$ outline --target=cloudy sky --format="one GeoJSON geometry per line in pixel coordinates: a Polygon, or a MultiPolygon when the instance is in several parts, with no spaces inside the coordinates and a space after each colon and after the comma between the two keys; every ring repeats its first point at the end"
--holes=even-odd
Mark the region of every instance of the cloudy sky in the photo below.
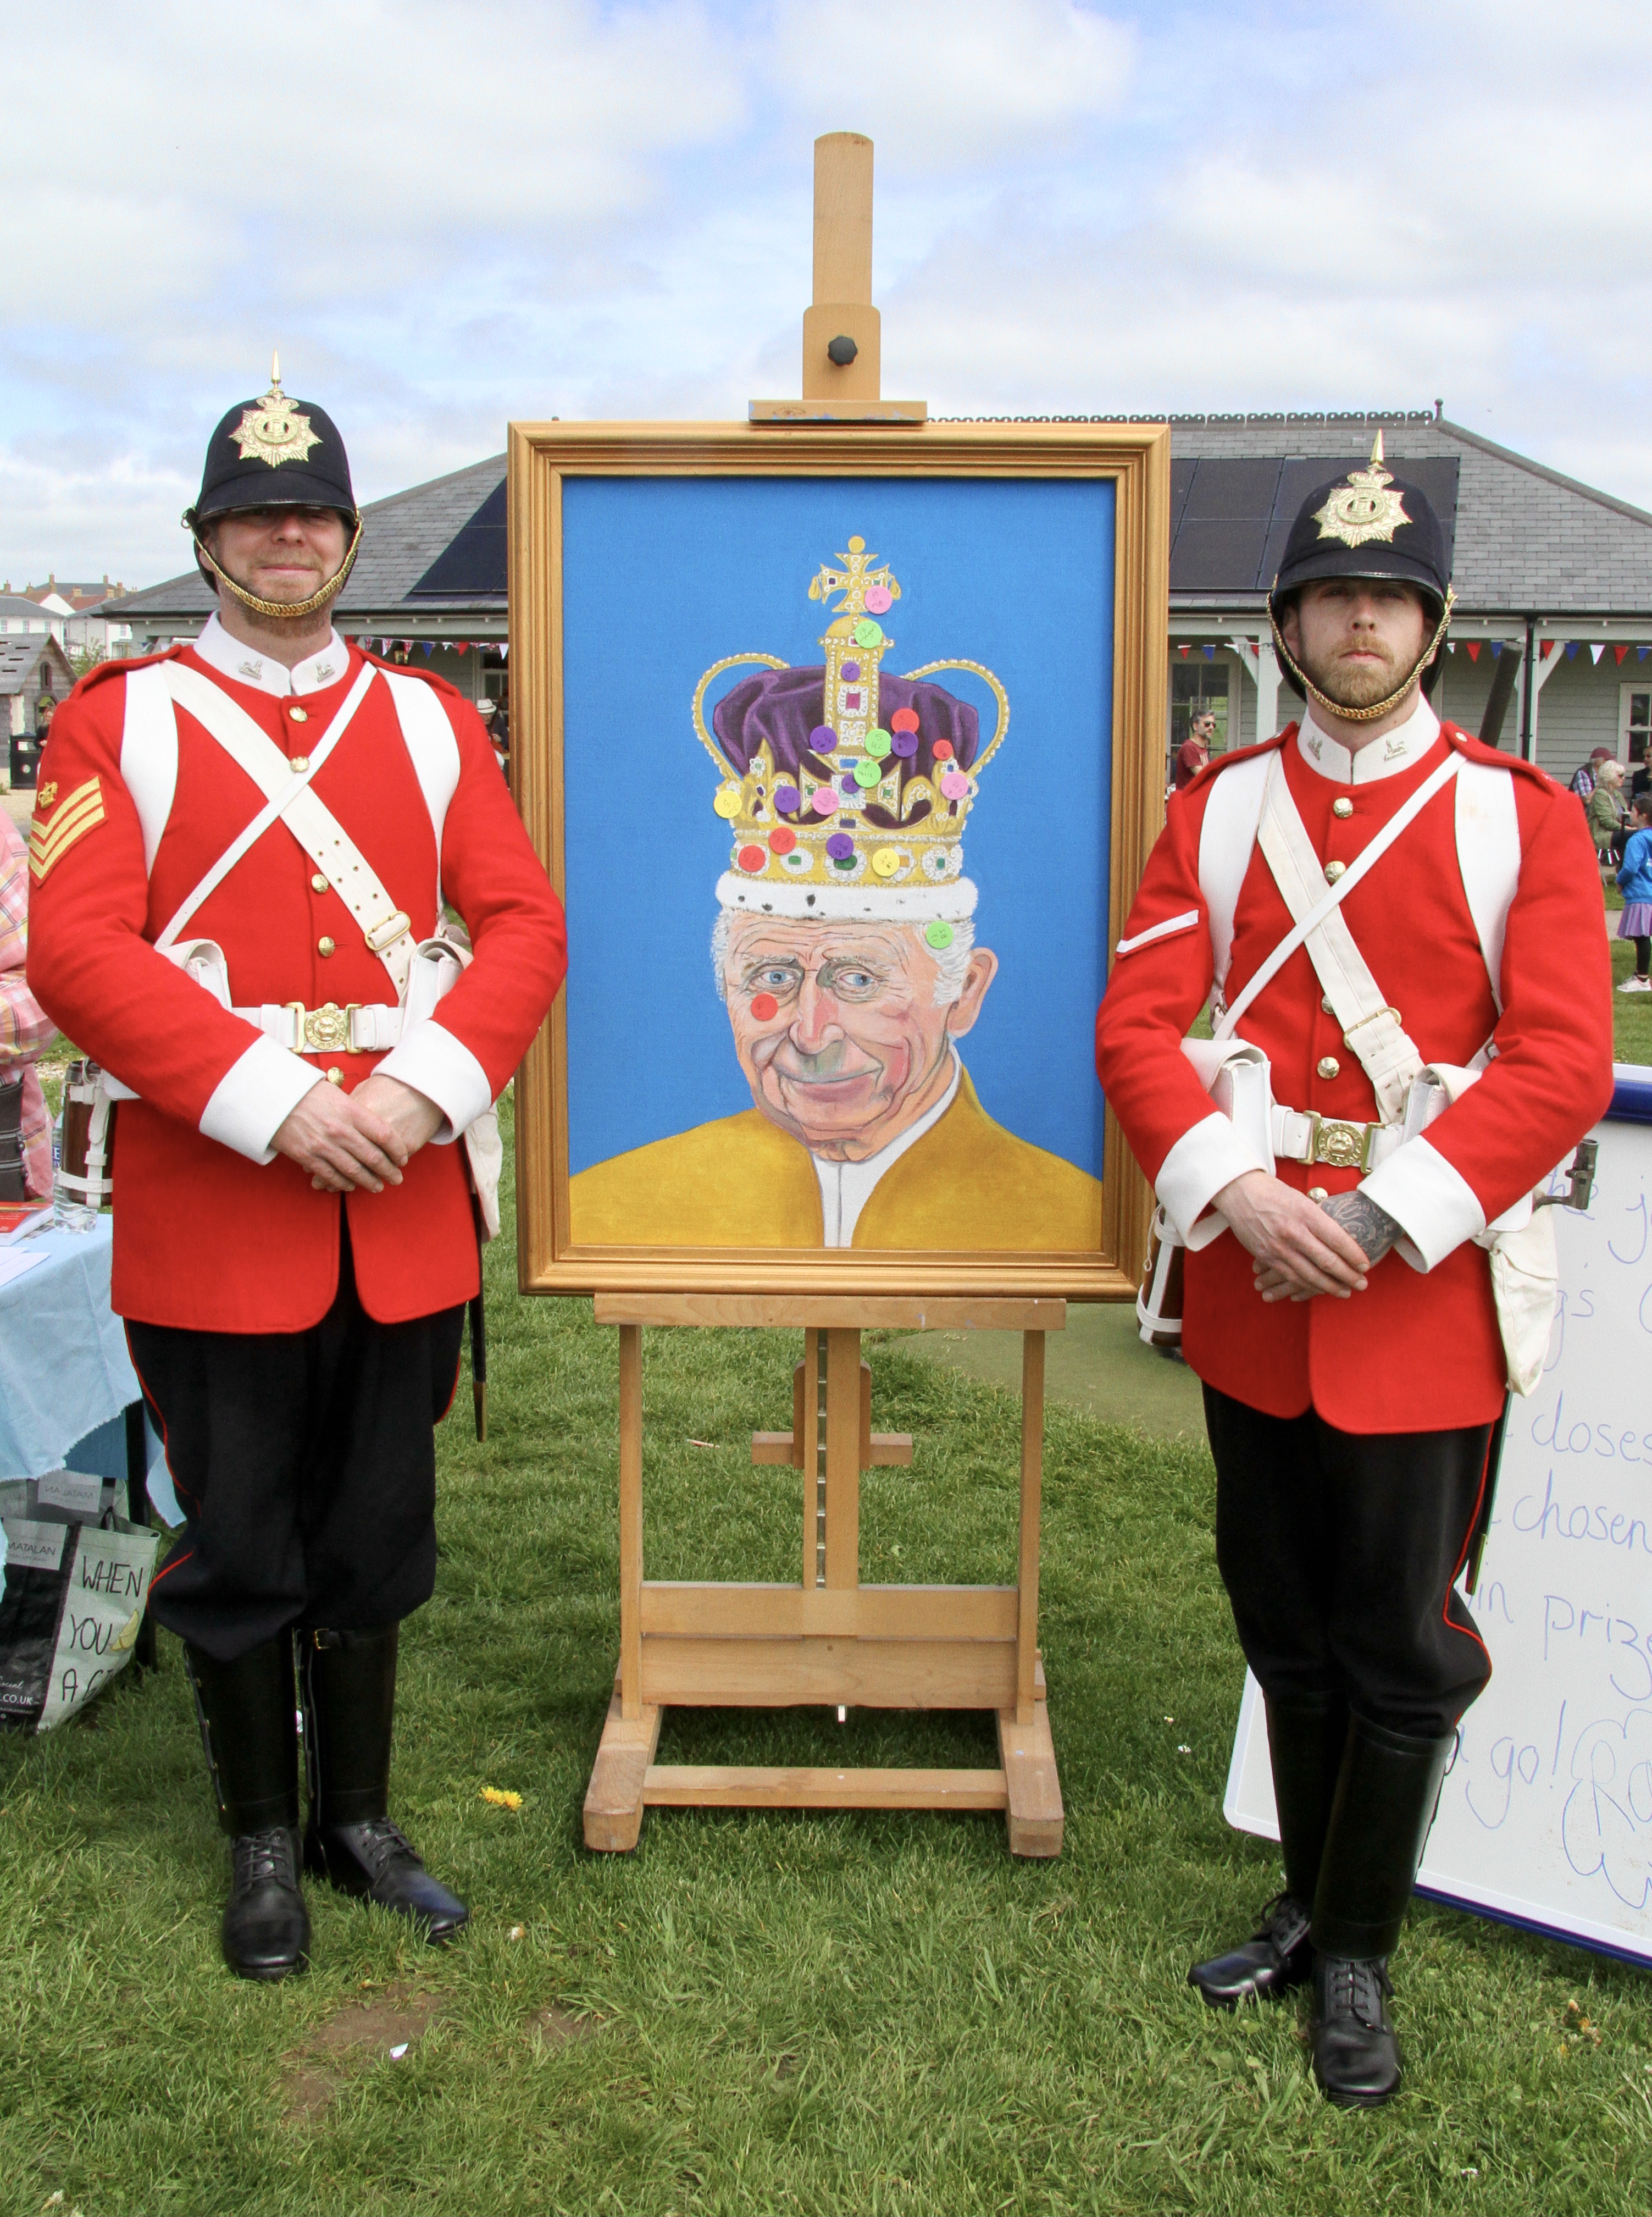
{"type": "Polygon", "coordinates": [[[877,141],[875,292],[884,316],[884,390],[948,413],[1427,406],[1620,496],[1652,508],[1652,137],[1644,117],[1652,15],[1643,1],[1239,0],[1139,12],[1077,0],[644,0],[619,7],[589,0],[298,0],[268,11],[157,0],[67,31],[49,9],[8,22],[9,105],[0,156],[9,223],[0,333],[0,577],[165,577],[185,566],[178,512],[194,492],[206,435],[228,404],[262,387],[275,343],[289,391],[323,401],[342,424],[364,499],[500,451],[511,417],[734,417],[751,396],[798,391],[799,318],[810,291],[811,139],[825,129],[863,130],[877,141]]]}

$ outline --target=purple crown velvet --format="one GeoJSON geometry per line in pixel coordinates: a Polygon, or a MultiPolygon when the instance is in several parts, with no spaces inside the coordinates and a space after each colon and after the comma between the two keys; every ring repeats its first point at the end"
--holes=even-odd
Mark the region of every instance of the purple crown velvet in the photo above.
{"type": "MultiPolygon", "coordinates": [[[[768,744],[777,777],[793,780],[803,767],[823,781],[833,781],[837,767],[812,750],[810,741],[819,723],[825,672],[823,665],[761,672],[737,683],[714,707],[711,725],[722,751],[736,776],[743,776],[764,741],[768,744]]],[[[976,708],[930,681],[879,673],[878,717],[885,730],[895,712],[909,707],[919,717],[915,754],[900,761],[903,790],[912,775],[934,776],[934,743],[948,741],[957,765],[967,771],[979,750],[979,719],[976,708]]],[[[888,812],[868,809],[868,820],[884,822],[888,812]]]]}

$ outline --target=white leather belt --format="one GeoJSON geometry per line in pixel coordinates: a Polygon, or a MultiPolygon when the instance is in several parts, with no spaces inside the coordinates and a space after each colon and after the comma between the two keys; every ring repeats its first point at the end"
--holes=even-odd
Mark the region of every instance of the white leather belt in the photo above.
{"type": "Polygon", "coordinates": [[[1274,1157],[1307,1165],[1319,1164],[1368,1173],[1395,1152],[1403,1139],[1403,1127],[1326,1118],[1315,1112],[1298,1111],[1276,1103],[1272,1108],[1272,1138],[1274,1157]]]}
{"type": "Polygon", "coordinates": [[[404,1010],[385,1004],[328,1004],[313,1010],[294,1003],[234,1008],[233,1013],[255,1025],[286,1049],[300,1053],[384,1053],[400,1042],[404,1024],[404,1010]]]}

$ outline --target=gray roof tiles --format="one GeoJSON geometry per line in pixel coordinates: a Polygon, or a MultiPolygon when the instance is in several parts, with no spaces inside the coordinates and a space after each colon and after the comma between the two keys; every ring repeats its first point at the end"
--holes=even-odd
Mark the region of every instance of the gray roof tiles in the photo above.
{"type": "MultiPolygon", "coordinates": [[[[1454,580],[1464,613],[1652,616],[1652,515],[1519,455],[1427,411],[1171,417],[1172,449],[1176,459],[1341,462],[1366,454],[1379,426],[1390,463],[1457,464],[1454,580]]],[[[343,626],[427,616],[432,602],[405,603],[407,596],[504,478],[506,458],[499,454],[366,507],[361,553],[338,606],[343,626]]],[[[103,613],[127,619],[205,617],[213,605],[206,587],[191,571],[176,578],[105,604],[103,613]]],[[[1254,565],[1243,577],[1172,596],[1175,607],[1255,608],[1261,600],[1254,565]]],[[[501,611],[496,596],[477,596],[476,610],[496,619],[501,611]]]]}

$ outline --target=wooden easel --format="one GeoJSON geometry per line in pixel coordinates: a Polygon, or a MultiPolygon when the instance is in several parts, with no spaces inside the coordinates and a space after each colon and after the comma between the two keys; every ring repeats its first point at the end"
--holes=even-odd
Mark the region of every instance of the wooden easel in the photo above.
{"type": "Polygon", "coordinates": [[[583,1808],[584,1843],[596,1850],[634,1849],[646,1806],[1003,1809],[1013,1855],[1053,1857],[1062,1848],[1063,1814],[1037,1640],[1045,1332],[1065,1326],[1063,1300],[613,1294],[596,1297],[596,1321],[620,1326],[620,1664],[583,1808]],[[911,1462],[911,1438],[870,1431],[870,1368],[860,1360],[860,1331],[875,1329],[1016,1329],[1023,1332],[1020,1554],[1016,1584],[983,1587],[861,1586],[859,1575],[859,1475],[862,1468],[911,1462]],[[790,1465],[802,1473],[803,1546],[800,1582],[785,1584],[648,1581],[644,1578],[642,1331],[643,1325],[802,1327],[805,1354],[794,1373],[792,1431],[753,1434],[753,1463],[790,1465]],[[655,1758],[665,1707],[849,1706],[901,1709],[990,1708],[996,1713],[1001,1766],[991,1769],[876,1769],[659,1765],[655,1758]]]}
{"type": "MultiPolygon", "coordinates": [[[[829,1297],[798,1294],[598,1294],[596,1320],[620,1327],[620,1664],[584,1805],[584,1842],[593,1850],[634,1849],[646,1806],[1003,1809],[1014,1855],[1052,1857],[1061,1850],[1063,1815],[1036,1640],[1045,1332],[1065,1326],[1065,1301],[1057,1299],[829,1297]],[[859,1574],[859,1476],[862,1468],[911,1462],[910,1437],[871,1432],[871,1371],[860,1357],[862,1329],[1017,1329],[1024,1334],[1018,1582],[996,1587],[862,1587],[859,1574]],[[792,1431],[753,1435],[754,1463],[790,1465],[803,1476],[803,1559],[797,1585],[647,1582],[643,1574],[641,1332],[644,1325],[802,1328],[804,1357],[794,1373],[792,1431]],[[655,1761],[663,1709],[670,1706],[992,1709],[996,1714],[1001,1765],[994,1769],[873,1769],[658,1765],[655,1761]]],[[[922,423],[926,404],[880,398],[880,326],[872,300],[872,145],[858,133],[830,133],[815,142],[814,303],[804,316],[802,401],[752,401],[751,420],[776,426],[922,423]]]]}

